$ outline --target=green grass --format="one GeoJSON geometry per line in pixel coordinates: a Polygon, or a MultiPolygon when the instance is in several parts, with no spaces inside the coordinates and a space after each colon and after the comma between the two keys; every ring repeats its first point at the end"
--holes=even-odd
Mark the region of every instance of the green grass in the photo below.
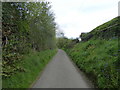
{"type": "Polygon", "coordinates": [[[47,51],[36,52],[32,52],[29,54],[24,56],[20,63],[19,62],[19,66],[20,66],[26,70],[24,71],[18,72],[10,77],[11,78],[3,78],[2,82],[3,86],[3,88],[29,88],[30,86],[36,79],[39,75],[40,73],[46,65],[52,58],[55,54],[56,52],[56,50],[45,50],[47,51]]]}
{"type": "Polygon", "coordinates": [[[118,68],[117,61],[118,63],[118,39],[116,38],[112,38],[114,39],[106,40],[99,40],[101,39],[94,40],[92,39],[86,42],[81,42],[74,46],[74,48],[66,50],[69,55],[79,68],[87,74],[90,79],[94,82],[95,86],[101,88],[116,88],[120,87],[118,85],[118,71],[116,70],[120,70],[118,68]]]}
{"type": "Polygon", "coordinates": [[[92,30],[92,32],[97,31],[103,30],[104,29],[108,27],[113,25],[118,24],[118,19],[120,18],[116,17],[111,20],[101,25],[96,27],[96,28],[92,30]]]}
{"type": "Polygon", "coordinates": [[[83,39],[88,41],[89,39],[94,38],[96,39],[97,38],[109,39],[118,36],[116,34],[120,33],[119,32],[119,30],[120,26],[116,24],[118,24],[119,23],[120,17],[116,17],[111,20],[103,24],[98,26],[90,32],[82,34],[81,37],[83,39]]]}

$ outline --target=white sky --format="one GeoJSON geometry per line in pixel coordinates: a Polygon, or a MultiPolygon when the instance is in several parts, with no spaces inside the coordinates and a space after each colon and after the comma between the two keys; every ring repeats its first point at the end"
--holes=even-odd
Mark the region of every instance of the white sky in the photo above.
{"type": "Polygon", "coordinates": [[[46,0],[51,2],[53,12],[55,13],[56,20],[55,20],[58,25],[59,25],[59,29],[64,31],[66,37],[71,38],[75,38],[80,36],[81,32],[88,32],[95,28],[96,27],[114,18],[118,16],[118,3],[120,0],[46,0]]]}

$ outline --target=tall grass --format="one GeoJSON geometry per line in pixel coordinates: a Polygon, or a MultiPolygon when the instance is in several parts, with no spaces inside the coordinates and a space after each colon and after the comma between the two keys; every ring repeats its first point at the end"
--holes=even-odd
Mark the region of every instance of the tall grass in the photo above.
{"type": "Polygon", "coordinates": [[[72,59],[80,69],[84,71],[91,79],[95,84],[96,87],[103,88],[117,88],[119,87],[118,82],[118,68],[117,64],[118,60],[118,39],[116,38],[112,38],[114,39],[106,40],[102,40],[104,39],[100,40],[101,39],[94,40],[93,39],[86,42],[81,42],[77,44],[74,48],[67,50],[66,50],[72,59]]]}
{"type": "Polygon", "coordinates": [[[36,52],[32,52],[27,55],[25,55],[19,64],[19,66],[20,66],[26,70],[24,71],[18,72],[10,77],[11,78],[3,78],[3,82],[2,80],[3,86],[2,84],[3,88],[29,88],[30,86],[38,76],[45,66],[52,58],[55,54],[56,52],[56,50],[45,50],[47,51],[36,52]]]}

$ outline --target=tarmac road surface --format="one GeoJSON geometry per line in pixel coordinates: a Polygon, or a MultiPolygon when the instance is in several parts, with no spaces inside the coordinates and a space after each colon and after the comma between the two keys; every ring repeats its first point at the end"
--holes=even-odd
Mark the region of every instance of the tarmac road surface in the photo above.
{"type": "Polygon", "coordinates": [[[53,58],[48,64],[45,68],[40,76],[40,78],[33,84],[32,88],[93,88],[93,85],[91,83],[85,76],[76,66],[69,58],[66,53],[62,50],[59,49],[57,53],[53,58]]]}

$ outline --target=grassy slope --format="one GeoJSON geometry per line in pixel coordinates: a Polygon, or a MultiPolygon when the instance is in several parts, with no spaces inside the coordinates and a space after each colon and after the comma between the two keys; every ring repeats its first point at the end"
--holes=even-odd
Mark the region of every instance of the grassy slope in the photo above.
{"type": "Polygon", "coordinates": [[[31,52],[29,55],[25,56],[24,57],[22,61],[19,65],[23,67],[25,70],[25,72],[19,72],[9,78],[5,79],[3,79],[3,88],[26,88],[30,87],[30,86],[37,77],[41,71],[42,71],[45,66],[51,59],[55,54],[56,52],[56,50],[45,50],[47,51],[37,52],[31,52]]]}
{"type": "MultiPolygon", "coordinates": [[[[99,26],[98,26],[90,32],[83,35],[85,36],[82,37],[87,37],[92,34],[93,34],[95,38],[99,36],[100,36],[100,34],[102,34],[106,35],[107,38],[108,36],[108,39],[110,35],[113,36],[112,34],[116,32],[115,30],[119,27],[115,26],[114,25],[118,24],[118,20],[120,20],[120,18],[119,17],[115,17],[117,18],[114,18],[111,20],[99,26]],[[103,30],[109,27],[112,26],[113,26],[109,32],[109,30],[108,28],[108,32],[102,32],[103,30]],[[107,35],[107,34],[108,34],[109,35],[107,35]]],[[[101,36],[101,37],[102,37],[103,36],[101,36]]]]}
{"type": "Polygon", "coordinates": [[[118,87],[118,74],[116,65],[118,58],[118,40],[116,39],[112,39],[108,41],[106,40],[88,40],[90,41],[80,43],[76,45],[73,49],[67,50],[68,53],[72,59],[80,69],[84,71],[93,81],[93,82],[97,84],[95,85],[98,86],[100,88],[113,88],[118,87]]]}
{"type": "MultiPolygon", "coordinates": [[[[93,38],[85,42],[81,42],[74,46],[74,48],[66,50],[67,51],[69,55],[79,68],[85,72],[91,79],[95,84],[96,87],[103,88],[120,88],[118,85],[118,70],[118,65],[117,65],[119,61],[118,60],[118,38],[116,37],[112,37],[114,38],[107,39],[103,39],[93,38]]],[[[89,34],[95,34],[95,31],[96,32],[108,27],[108,26],[113,25],[117,23],[117,18],[115,18],[110,21],[104,24],[97,27],[92,31],[87,34],[91,33],[89,34]]]]}
{"type": "Polygon", "coordinates": [[[92,33],[94,31],[98,31],[103,30],[103,29],[116,24],[118,23],[118,17],[117,17],[115,18],[114,18],[111,20],[99,26],[92,30],[92,33]]]}

